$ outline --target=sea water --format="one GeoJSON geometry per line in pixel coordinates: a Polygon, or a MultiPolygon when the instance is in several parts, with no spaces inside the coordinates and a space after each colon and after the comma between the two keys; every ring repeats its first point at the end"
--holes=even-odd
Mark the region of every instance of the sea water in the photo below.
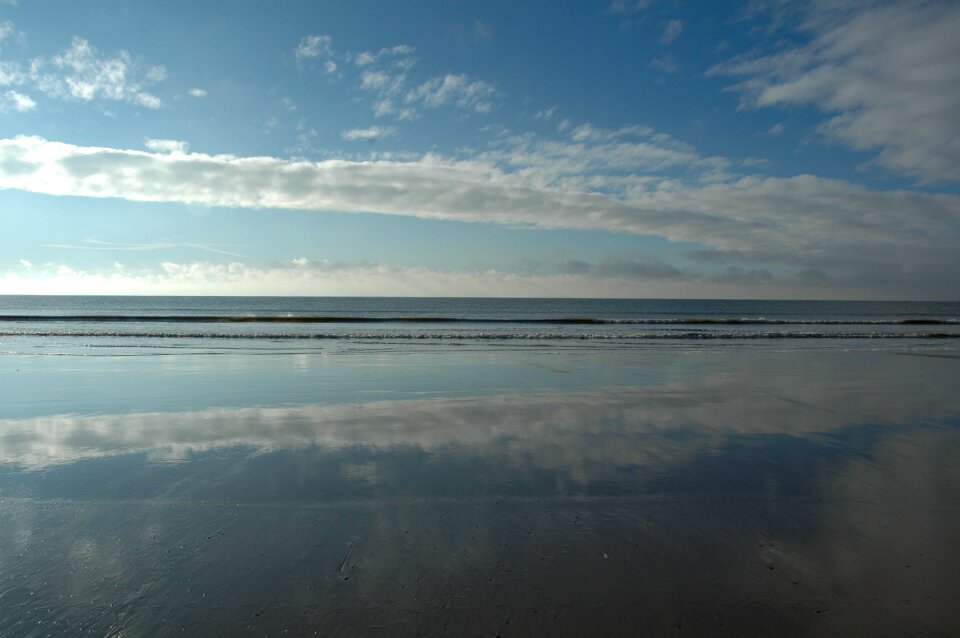
{"type": "Polygon", "coordinates": [[[0,349],[11,352],[66,349],[75,354],[105,346],[116,348],[162,348],[171,339],[181,346],[236,347],[266,340],[278,347],[303,347],[291,342],[434,342],[453,341],[475,345],[490,341],[549,342],[553,347],[576,346],[588,342],[626,347],[662,342],[683,348],[696,341],[807,341],[821,348],[826,340],[840,339],[847,348],[855,340],[867,341],[873,349],[885,339],[890,347],[929,347],[934,340],[954,341],[960,337],[960,302],[904,302],[558,299],[429,298],[169,297],[63,297],[0,296],[0,349]],[[217,340],[232,340],[231,346],[217,345],[217,340]]]}

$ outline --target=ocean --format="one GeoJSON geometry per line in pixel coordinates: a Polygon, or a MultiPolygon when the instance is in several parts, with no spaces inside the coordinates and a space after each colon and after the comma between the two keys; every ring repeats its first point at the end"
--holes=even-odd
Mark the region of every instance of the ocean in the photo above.
{"type": "Polygon", "coordinates": [[[533,635],[960,635],[960,400],[960,302],[815,302],[809,301],[0,296],[0,636],[39,635],[533,635]]]}
{"type": "Polygon", "coordinates": [[[935,341],[952,345],[960,336],[960,302],[905,302],[574,299],[226,297],[140,297],[0,296],[0,347],[10,352],[64,348],[76,354],[103,346],[149,349],[170,340],[214,347],[219,339],[239,343],[266,340],[275,344],[294,341],[399,342],[415,340],[425,344],[451,341],[474,344],[489,341],[549,343],[555,347],[587,342],[627,347],[664,341],[681,348],[695,341],[758,341],[809,340],[822,347],[824,341],[838,339],[844,348],[861,339],[872,347],[928,347],[935,341]]]}

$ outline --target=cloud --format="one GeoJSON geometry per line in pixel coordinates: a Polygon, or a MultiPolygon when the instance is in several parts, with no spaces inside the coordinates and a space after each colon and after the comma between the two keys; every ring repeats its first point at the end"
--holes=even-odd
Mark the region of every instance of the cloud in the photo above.
{"type": "Polygon", "coordinates": [[[672,56],[662,56],[651,60],[648,66],[651,70],[658,71],[665,74],[671,74],[677,71],[678,67],[672,56]]]}
{"type": "Polygon", "coordinates": [[[375,116],[392,115],[401,120],[409,120],[419,117],[423,109],[450,107],[477,113],[488,113],[493,109],[496,90],[490,83],[464,75],[450,73],[418,82],[410,79],[409,74],[415,63],[413,48],[406,45],[398,45],[391,48],[383,48],[376,54],[368,51],[355,56],[354,63],[364,69],[360,75],[360,88],[375,95],[372,103],[375,116]]]}
{"type": "Polygon", "coordinates": [[[367,51],[359,54],[354,58],[354,63],[359,66],[363,66],[371,64],[376,61],[376,57],[372,52],[367,51]]]}
{"type": "Polygon", "coordinates": [[[673,266],[662,262],[651,260],[637,260],[627,257],[608,257],[595,264],[577,259],[562,261],[557,269],[563,274],[572,275],[589,275],[602,278],[619,278],[649,280],[693,278],[673,266]]]}
{"type": "Polygon", "coordinates": [[[391,58],[392,65],[408,70],[414,65],[416,61],[412,56],[415,50],[412,46],[401,44],[387,48],[383,48],[378,52],[364,51],[354,57],[354,63],[358,66],[365,66],[373,64],[384,59],[391,58]]]}
{"type": "Polygon", "coordinates": [[[553,119],[557,112],[558,108],[557,104],[549,108],[537,111],[534,117],[536,120],[545,119],[553,119]]]}
{"type": "MultiPolygon", "coordinates": [[[[164,261],[159,268],[92,270],[79,269],[65,264],[37,266],[30,270],[0,272],[0,289],[9,294],[193,294],[383,296],[472,296],[571,297],[597,295],[628,297],[677,294],[678,287],[643,286],[636,276],[595,275],[589,272],[548,274],[515,273],[491,269],[468,271],[446,271],[414,266],[397,266],[366,262],[348,263],[332,260],[299,257],[284,263],[256,267],[237,261],[226,263],[164,261]]],[[[121,245],[62,246],[66,249],[137,251],[162,250],[166,245],[121,245]]],[[[199,249],[210,247],[189,245],[199,249]]]]}
{"type": "Polygon", "coordinates": [[[665,26],[660,39],[661,44],[668,45],[677,39],[681,34],[683,30],[683,25],[682,20],[672,19],[665,26]]]}
{"type": "Polygon", "coordinates": [[[893,290],[951,296],[959,295],[960,196],[899,191],[873,191],[853,183],[804,175],[786,178],[726,175],[724,158],[704,158],[669,137],[640,127],[614,132],[587,126],[574,129],[571,141],[547,141],[526,137],[504,142],[502,147],[471,159],[451,159],[428,154],[412,160],[351,161],[340,159],[312,162],[266,157],[149,152],[69,145],[27,136],[0,140],[0,187],[55,195],[122,198],[134,201],[165,202],[239,208],[363,212],[549,228],[598,229],[660,236],[675,241],[696,242],[719,250],[769,256],[765,262],[796,269],[815,268],[875,291],[893,290]],[[692,171],[688,180],[657,172],[692,171]]]}
{"type": "MultiPolygon", "coordinates": [[[[448,271],[416,266],[401,266],[361,261],[351,263],[335,260],[298,257],[285,262],[257,266],[234,260],[226,263],[165,261],[154,267],[96,270],[82,269],[66,264],[45,264],[28,269],[0,271],[0,290],[7,294],[81,294],[240,295],[425,296],[607,297],[616,298],[655,297],[703,297],[715,294],[733,298],[780,297],[795,293],[837,298],[849,297],[849,293],[828,280],[801,281],[798,277],[749,277],[732,268],[718,276],[685,272],[663,262],[616,257],[603,259],[596,263],[577,260],[560,261],[552,274],[538,268],[521,268],[518,272],[490,269],[448,271]]],[[[45,245],[49,248],[111,252],[144,252],[186,248],[231,256],[238,255],[214,246],[199,244],[124,244],[89,241],[73,245],[45,245]]]]}
{"type": "Polygon", "coordinates": [[[197,98],[203,98],[207,96],[207,90],[200,88],[193,88],[188,91],[190,96],[197,98]]]}
{"type": "Polygon", "coordinates": [[[7,110],[9,107],[18,112],[27,112],[35,110],[36,106],[36,102],[29,96],[10,89],[3,95],[3,99],[0,103],[0,110],[7,110]]]}
{"type": "Polygon", "coordinates": [[[619,258],[607,258],[600,261],[596,268],[596,272],[603,277],[625,277],[645,279],[677,279],[685,276],[683,272],[669,264],[653,260],[637,260],[629,258],[617,257],[619,258]]]}
{"type": "Polygon", "coordinates": [[[491,98],[497,93],[493,86],[481,80],[474,80],[463,74],[448,74],[442,77],[434,77],[408,92],[405,97],[405,102],[419,104],[429,108],[434,108],[446,105],[453,105],[461,109],[470,110],[480,113],[488,113],[492,108],[491,98]]]}
{"type": "Polygon", "coordinates": [[[345,130],[341,133],[341,137],[345,140],[351,141],[360,140],[371,140],[388,137],[395,135],[397,130],[393,127],[384,127],[374,126],[369,128],[345,130]]]}
{"type": "Polygon", "coordinates": [[[569,130],[567,139],[545,140],[529,135],[508,137],[494,143],[495,150],[483,153],[479,157],[514,170],[522,170],[528,179],[544,186],[562,183],[587,190],[616,189],[627,190],[631,185],[642,187],[649,185],[652,174],[672,169],[694,173],[703,179],[717,176],[729,166],[729,161],[719,157],[701,158],[693,148],[667,135],[644,126],[630,126],[617,129],[601,129],[586,123],[569,130]]]}
{"type": "Polygon", "coordinates": [[[127,252],[135,252],[161,250],[167,250],[175,248],[188,248],[235,257],[243,257],[235,252],[225,250],[215,245],[189,243],[183,244],[159,242],[143,243],[124,243],[110,242],[92,239],[87,239],[78,244],[43,244],[43,247],[69,250],[127,252]]]}
{"type": "Polygon", "coordinates": [[[809,104],[831,115],[818,129],[827,139],[858,151],[876,151],[875,162],[891,171],[925,182],[957,182],[960,177],[960,136],[957,125],[960,102],[960,6],[954,2],[877,2],[869,3],[814,3],[800,29],[810,40],[766,55],[741,57],[712,68],[710,74],[743,75],[746,79],[732,88],[743,94],[743,106],[753,108],[809,104]]]}
{"type": "Polygon", "coordinates": [[[487,40],[491,38],[493,30],[491,25],[489,22],[485,22],[478,19],[474,19],[472,32],[477,39],[482,40],[487,40]]]}
{"type": "Polygon", "coordinates": [[[324,55],[330,55],[332,52],[332,38],[328,35],[309,35],[303,37],[295,50],[295,57],[299,60],[314,58],[324,55]]]}
{"type": "Polygon", "coordinates": [[[406,89],[408,79],[405,73],[392,74],[382,70],[368,70],[361,74],[361,89],[376,93],[378,97],[375,103],[375,114],[379,116],[395,113],[400,119],[413,119],[423,107],[430,109],[448,106],[479,113],[488,113],[493,107],[492,99],[496,92],[493,86],[481,80],[472,79],[465,75],[449,74],[432,78],[410,89],[406,89]]]}
{"type": "Polygon", "coordinates": [[[388,73],[381,71],[365,71],[361,76],[361,88],[365,90],[382,90],[389,86],[392,78],[388,73]]]}
{"type": "MultiPolygon", "coordinates": [[[[71,46],[60,54],[47,59],[35,57],[26,68],[13,63],[0,63],[0,85],[14,85],[29,86],[46,95],[57,99],[87,102],[100,99],[127,102],[156,110],[164,105],[162,100],[144,89],[147,85],[162,82],[166,77],[166,69],[161,66],[144,66],[122,50],[113,56],[101,54],[86,40],[76,37],[71,40],[71,46]]],[[[10,90],[5,96],[14,103],[15,108],[29,110],[33,101],[29,96],[10,90]]]]}
{"type": "Polygon", "coordinates": [[[9,38],[17,34],[15,26],[11,21],[4,21],[0,23],[0,43],[2,43],[9,38]]]}
{"type": "Polygon", "coordinates": [[[155,139],[147,139],[144,144],[148,149],[163,153],[186,153],[189,147],[187,142],[175,140],[155,139]]]}
{"type": "Polygon", "coordinates": [[[781,135],[785,129],[784,124],[778,123],[769,128],[766,134],[773,137],[777,137],[781,135]]]}
{"type": "MultiPolygon", "coordinates": [[[[114,57],[101,56],[85,39],[73,38],[70,49],[51,59],[50,64],[65,72],[62,76],[45,75],[38,78],[38,87],[45,92],[60,97],[68,97],[88,102],[97,97],[134,102],[152,108],[158,108],[160,104],[158,98],[142,90],[139,82],[132,79],[134,65],[130,56],[123,50],[114,57]]],[[[153,66],[144,71],[144,80],[154,82],[162,81],[166,75],[162,67],[153,66]]]]}
{"type": "Polygon", "coordinates": [[[0,50],[2,50],[3,46],[12,42],[19,44],[25,43],[26,39],[24,33],[18,30],[13,22],[8,20],[0,22],[0,50]]]}

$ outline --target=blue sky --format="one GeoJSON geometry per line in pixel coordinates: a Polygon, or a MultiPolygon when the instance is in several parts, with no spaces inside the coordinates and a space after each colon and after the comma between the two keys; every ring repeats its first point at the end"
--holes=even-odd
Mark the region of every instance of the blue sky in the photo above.
{"type": "Polygon", "coordinates": [[[679,1],[477,2],[230,3],[89,3],[0,1],[0,293],[572,296],[960,299],[960,6],[953,2],[683,2],[679,1]]]}

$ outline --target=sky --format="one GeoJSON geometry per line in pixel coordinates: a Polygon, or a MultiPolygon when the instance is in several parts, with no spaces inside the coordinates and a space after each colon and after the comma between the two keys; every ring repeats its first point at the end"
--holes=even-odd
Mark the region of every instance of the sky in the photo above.
{"type": "Polygon", "coordinates": [[[960,299],[960,2],[604,0],[575,2],[395,0],[342,2],[78,2],[0,0],[0,293],[601,297],[649,298],[960,299]]]}

